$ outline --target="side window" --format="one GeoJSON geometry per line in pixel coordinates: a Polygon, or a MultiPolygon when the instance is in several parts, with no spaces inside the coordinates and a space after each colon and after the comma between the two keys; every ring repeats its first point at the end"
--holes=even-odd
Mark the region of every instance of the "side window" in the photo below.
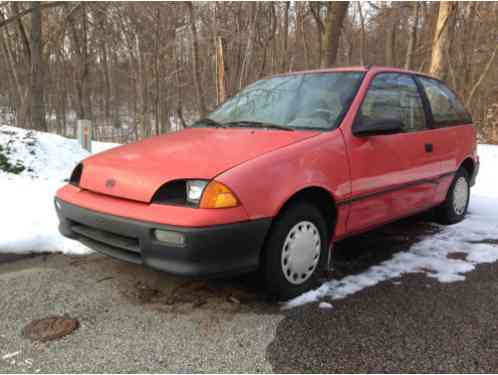
{"type": "Polygon", "coordinates": [[[454,93],[439,81],[424,77],[418,77],[419,80],[423,87],[431,108],[434,124],[437,127],[468,123],[473,122],[470,116],[466,111],[463,105],[459,101],[454,93]]]}
{"type": "Polygon", "coordinates": [[[394,73],[383,73],[376,76],[372,82],[360,110],[360,115],[364,123],[377,122],[390,119],[400,120],[403,124],[403,131],[408,132],[426,129],[426,122],[422,99],[421,98],[416,84],[414,80],[410,75],[394,73]]]}

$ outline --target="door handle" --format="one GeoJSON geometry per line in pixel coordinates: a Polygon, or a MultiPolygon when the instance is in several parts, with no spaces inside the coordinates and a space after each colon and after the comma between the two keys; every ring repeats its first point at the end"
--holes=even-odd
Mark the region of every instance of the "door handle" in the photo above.
{"type": "Polygon", "coordinates": [[[428,152],[433,152],[433,144],[429,143],[426,143],[425,146],[425,151],[428,152]]]}

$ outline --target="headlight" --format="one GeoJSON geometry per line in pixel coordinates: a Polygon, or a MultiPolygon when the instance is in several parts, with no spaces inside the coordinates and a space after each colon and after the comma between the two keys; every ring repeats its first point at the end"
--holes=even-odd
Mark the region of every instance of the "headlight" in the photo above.
{"type": "Polygon", "coordinates": [[[203,192],[208,182],[209,181],[201,180],[187,180],[186,183],[186,192],[187,202],[197,205],[199,202],[201,198],[203,192]]]}
{"type": "Polygon", "coordinates": [[[200,180],[174,180],[165,184],[158,189],[151,200],[152,203],[161,204],[184,205],[202,208],[226,208],[238,206],[239,202],[236,196],[228,187],[221,183],[216,181],[200,180]]]}

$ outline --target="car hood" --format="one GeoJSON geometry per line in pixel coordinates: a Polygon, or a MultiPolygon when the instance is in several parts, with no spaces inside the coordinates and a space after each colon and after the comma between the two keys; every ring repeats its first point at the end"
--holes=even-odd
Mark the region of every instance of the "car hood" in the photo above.
{"type": "Polygon", "coordinates": [[[137,201],[149,202],[156,191],[166,182],[177,179],[210,179],[235,166],[263,154],[320,134],[315,131],[291,131],[234,128],[230,129],[210,128],[191,128],[178,132],[149,138],[137,143],[121,146],[84,159],[80,187],[87,190],[137,201]]]}

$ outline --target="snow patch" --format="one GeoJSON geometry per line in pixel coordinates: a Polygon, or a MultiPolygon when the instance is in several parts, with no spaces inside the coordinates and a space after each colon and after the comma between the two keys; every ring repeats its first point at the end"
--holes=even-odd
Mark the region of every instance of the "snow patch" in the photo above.
{"type": "MultiPolygon", "coordinates": [[[[2,233],[0,240],[0,252],[13,253],[60,252],[71,254],[83,254],[92,251],[80,243],[66,238],[58,233],[58,220],[53,203],[53,198],[57,189],[64,185],[72,170],[81,160],[89,156],[88,152],[80,147],[76,140],[63,137],[57,135],[26,130],[8,126],[0,126],[0,145],[9,150],[6,155],[10,164],[20,164],[24,165],[24,170],[18,174],[8,173],[0,170],[0,205],[3,213],[0,217],[0,226],[2,233]]],[[[92,146],[97,151],[102,151],[115,146],[117,144],[93,142],[92,146]]]]}
{"type": "Polygon", "coordinates": [[[319,304],[319,308],[324,309],[332,309],[333,307],[333,305],[327,302],[320,302],[319,304]]]}
{"type": "Polygon", "coordinates": [[[372,267],[359,274],[347,276],[341,279],[327,281],[318,288],[303,294],[287,302],[282,308],[286,309],[328,298],[334,300],[341,299],[384,281],[400,277],[405,274],[414,273],[422,273],[443,283],[461,281],[465,280],[465,273],[472,271],[478,264],[498,262],[498,190],[496,186],[498,179],[498,146],[488,145],[478,145],[478,152],[480,156],[481,165],[476,184],[472,189],[469,212],[465,220],[455,225],[449,226],[440,226],[440,232],[430,235],[408,248],[404,251],[394,254],[392,258],[372,267]],[[464,255],[464,260],[450,256],[454,254],[464,255]]]}
{"type": "Polygon", "coordinates": [[[495,263],[498,259],[498,246],[494,246],[486,244],[478,244],[470,251],[466,258],[467,261],[472,262],[477,264],[484,263],[495,263]]]}
{"type": "Polygon", "coordinates": [[[5,360],[12,358],[20,354],[21,353],[20,351],[16,351],[16,352],[9,353],[2,356],[2,359],[5,360]]]}

